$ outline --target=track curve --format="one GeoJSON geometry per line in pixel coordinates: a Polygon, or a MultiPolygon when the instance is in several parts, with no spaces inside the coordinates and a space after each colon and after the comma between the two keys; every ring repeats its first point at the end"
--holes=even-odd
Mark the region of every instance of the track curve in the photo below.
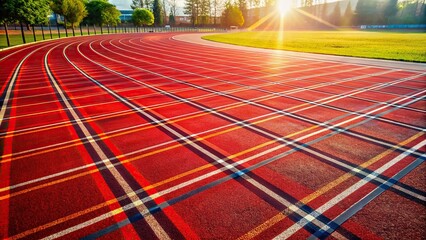
{"type": "Polygon", "coordinates": [[[425,235],[426,203],[425,148],[426,74],[422,71],[341,61],[302,57],[271,51],[260,52],[237,48],[223,48],[175,40],[175,33],[151,33],[147,34],[124,34],[69,38],[29,45],[0,52],[0,82],[1,86],[0,133],[0,237],[12,239],[31,238],[87,238],[135,239],[142,238],[177,239],[325,238],[354,239],[359,238],[420,239],[425,235]]]}

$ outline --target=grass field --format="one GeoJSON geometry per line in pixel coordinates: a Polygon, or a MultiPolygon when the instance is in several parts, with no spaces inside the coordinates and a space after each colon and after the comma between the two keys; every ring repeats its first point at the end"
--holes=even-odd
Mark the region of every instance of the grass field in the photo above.
{"type": "MultiPolygon", "coordinates": [[[[9,35],[9,38],[11,46],[15,46],[18,45],[23,44],[22,36],[19,34],[15,34],[13,35],[9,35]]],[[[8,47],[6,38],[5,34],[0,34],[0,49],[8,47]]],[[[26,43],[29,43],[34,42],[34,38],[32,32],[26,32],[25,35],[26,43]]],[[[41,33],[36,33],[36,38],[37,42],[43,40],[43,37],[41,33]]],[[[56,31],[52,32],[52,36],[53,40],[58,38],[58,33],[56,31]]],[[[45,32],[45,40],[47,40],[51,39],[50,33],[49,32],[45,32]]],[[[66,36],[65,32],[61,32],[61,38],[67,37],[66,36]]],[[[71,29],[68,33],[68,37],[73,37],[71,29]]],[[[79,30],[75,32],[75,36],[80,36],[80,32],[79,30]]],[[[86,30],[83,34],[84,36],[88,35],[86,30]]],[[[94,35],[94,32],[91,32],[91,35],[94,35]]],[[[96,33],[100,35],[100,32],[96,33]]],[[[103,33],[106,34],[106,32],[103,33]]]]}
{"type": "Polygon", "coordinates": [[[384,32],[339,31],[288,31],[284,32],[272,31],[254,31],[252,32],[242,32],[205,36],[204,39],[213,41],[260,48],[277,49],[303,52],[327,54],[359,57],[417,62],[426,62],[426,33],[406,33],[384,32]]]}
{"type": "MultiPolygon", "coordinates": [[[[22,44],[23,42],[21,35],[10,35],[9,38],[11,46],[14,46],[22,44]]],[[[0,48],[5,48],[7,47],[7,43],[6,36],[3,34],[1,34],[0,37],[0,48]]],[[[34,38],[32,34],[33,33],[26,33],[25,35],[26,43],[29,43],[34,42],[34,38]]],[[[42,41],[43,39],[42,34],[36,34],[36,40],[38,41],[42,41]]],[[[49,32],[47,35],[45,32],[45,38],[46,40],[51,39],[49,32]]],[[[54,39],[58,38],[58,35],[56,31],[55,34],[52,34],[52,38],[54,39]]],[[[62,32],[61,37],[66,37],[66,34],[62,32]]],[[[72,36],[72,32],[71,35],[69,32],[68,36],[72,36]]]]}
{"type": "MultiPolygon", "coordinates": [[[[13,46],[19,45],[23,43],[22,37],[20,31],[12,30],[9,35],[10,45],[13,46]]],[[[0,49],[8,47],[7,44],[6,36],[3,31],[0,35],[0,49]]],[[[25,31],[25,35],[26,43],[30,43],[34,41],[33,33],[30,31],[25,31]]],[[[43,36],[40,30],[36,30],[36,41],[43,41],[43,36]]],[[[52,29],[52,39],[58,38],[58,33],[56,29],[52,29]]],[[[47,30],[45,30],[45,40],[51,39],[50,32],[47,30]]],[[[75,31],[75,36],[81,36],[80,29],[77,28],[75,31]]],[[[87,29],[88,28],[84,28],[82,32],[83,36],[88,36],[87,29]]],[[[61,38],[66,37],[65,31],[61,28],[61,38]]],[[[68,29],[68,38],[73,36],[72,30],[68,29]]],[[[90,28],[90,35],[95,35],[93,28],[90,28]]],[[[105,27],[103,30],[103,34],[107,34],[108,31],[105,27]]],[[[97,34],[101,34],[100,28],[97,28],[97,34]]],[[[123,32],[123,29],[117,29],[118,32],[123,32]]],[[[110,29],[110,33],[114,33],[114,29],[110,29]]],[[[136,31],[133,28],[132,31],[136,31]]]]}

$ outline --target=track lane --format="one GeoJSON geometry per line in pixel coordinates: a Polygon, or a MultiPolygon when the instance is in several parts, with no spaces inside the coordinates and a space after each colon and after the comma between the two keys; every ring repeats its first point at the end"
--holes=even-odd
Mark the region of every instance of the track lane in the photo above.
{"type": "MultiPolygon", "coordinates": [[[[221,85],[225,87],[225,86],[230,90],[232,91],[227,94],[226,92],[225,95],[218,95],[221,96],[229,96],[229,94],[234,94],[233,93],[232,90],[237,89],[239,88],[233,88],[235,87],[230,88],[227,86],[225,85],[229,85],[230,86],[232,78],[227,79],[228,81],[229,82],[224,82],[224,84],[215,85],[212,81],[213,79],[207,77],[206,74],[208,73],[204,72],[198,72],[199,76],[200,77],[205,79],[209,81],[205,81],[206,83],[208,82],[211,84],[204,85],[206,84],[202,82],[204,81],[198,81],[198,83],[197,85],[196,82],[189,81],[190,84],[185,86],[189,89],[188,90],[192,88],[193,89],[200,89],[200,86],[203,91],[206,85],[208,89],[208,87],[213,86],[211,87],[217,86],[221,86],[221,85]]],[[[408,106],[415,102],[419,102],[418,101],[419,98],[415,98],[416,95],[411,96],[411,93],[415,90],[410,87],[408,88],[404,88],[411,91],[409,94],[409,92],[405,92],[408,94],[399,95],[399,96],[403,97],[399,99],[403,99],[404,97],[408,97],[406,102],[401,101],[401,102],[396,101],[396,102],[388,101],[385,103],[380,102],[385,105],[382,105],[388,107],[392,108],[392,107],[399,112],[398,108],[408,106]],[[408,99],[409,98],[413,99],[414,96],[414,101],[409,102],[408,99]],[[400,103],[401,103],[401,105],[397,105],[400,103]],[[408,101],[408,105],[406,104],[408,101]]],[[[103,74],[96,74],[95,68],[93,66],[91,67],[87,67],[87,71],[91,70],[94,72],[89,75],[91,75],[101,81],[106,81],[101,83],[104,84],[105,82],[105,86],[112,87],[110,88],[115,90],[113,91],[119,91],[123,89],[129,89],[127,88],[126,88],[129,83],[128,84],[128,80],[123,79],[123,85],[121,87],[119,83],[115,84],[114,85],[114,81],[110,79],[111,81],[110,82],[112,83],[108,83],[106,80],[108,76],[103,74]]],[[[81,109],[87,109],[87,110],[88,111],[84,110],[84,115],[88,117],[88,118],[96,116],[97,115],[94,111],[93,113],[88,110],[91,108],[96,107],[96,104],[91,104],[90,101],[94,101],[89,97],[84,97],[84,95],[79,95],[78,91],[75,91],[75,97],[71,99],[75,100],[76,102],[80,102],[80,104],[77,104],[83,107],[83,106],[85,107],[81,109]]],[[[169,82],[171,81],[166,81],[157,78],[157,80],[155,80],[151,83],[150,81],[149,85],[155,82],[159,82],[161,84],[157,85],[154,86],[156,86],[160,89],[165,89],[162,91],[168,91],[169,89],[173,89],[173,87],[177,87],[178,86],[169,82]]],[[[186,222],[187,224],[189,223],[192,227],[196,227],[196,233],[193,234],[209,234],[209,233],[202,230],[198,228],[196,223],[194,222],[191,223],[191,221],[188,222],[187,216],[182,216],[182,222],[186,222]]],[[[176,105],[184,109],[185,104],[182,104],[170,102],[165,104],[157,110],[155,111],[160,111],[162,107],[166,110],[169,109],[174,109],[172,108],[167,108],[167,105],[172,104],[178,104],[176,105]]],[[[137,79],[138,77],[137,71],[135,71],[131,72],[130,68],[127,70],[125,69],[120,71],[123,73],[128,74],[131,76],[136,76],[137,79]],[[132,75],[135,74],[137,75],[132,75]]],[[[194,98],[192,94],[186,95],[180,95],[185,98],[182,99],[188,99],[185,101],[199,101],[199,99],[195,98],[194,98]]],[[[123,96],[130,96],[132,95],[127,95],[132,93],[132,90],[138,91],[143,89],[144,88],[139,88],[135,87],[137,88],[130,88],[128,92],[124,91],[122,92],[123,96]]],[[[151,68],[156,70],[154,71],[159,71],[166,75],[173,74],[167,70],[163,70],[158,66],[156,67],[151,68]]],[[[366,115],[362,111],[359,113],[359,116],[363,116],[360,114],[364,114],[365,116],[370,116],[372,117],[371,120],[377,119],[381,120],[381,117],[377,117],[376,115],[366,115]]],[[[161,117],[164,119],[172,118],[176,117],[177,119],[181,118],[181,117],[186,114],[177,114],[179,115],[174,115],[166,117],[161,117]]],[[[345,236],[350,236],[350,234],[347,230],[343,229],[339,229],[339,234],[343,234],[345,236]]],[[[209,141],[209,144],[218,145],[216,146],[217,148],[220,144],[220,141],[218,140],[213,140],[213,139],[209,141]]],[[[264,105],[262,104],[267,102],[265,101],[269,100],[268,97],[270,96],[262,94],[257,96],[262,97],[266,98],[264,99],[266,100],[262,103],[260,102],[256,104],[264,105]]],[[[240,101],[242,101],[242,103],[246,103],[247,99],[246,97],[241,95],[240,97],[244,97],[242,98],[236,98],[237,102],[240,101]],[[242,99],[244,99],[245,98],[244,102],[242,99]]],[[[76,58],[75,58],[77,63],[80,64],[85,67],[88,66],[86,62],[79,60],[76,58]]],[[[70,86],[70,90],[71,94],[73,92],[71,89],[73,89],[73,87],[78,88],[79,84],[80,83],[73,83],[75,84],[74,86],[66,84],[68,85],[65,86],[70,86]]],[[[219,78],[223,78],[222,77],[226,79],[228,75],[226,75],[226,71],[223,71],[223,75],[218,75],[214,74],[219,78]]],[[[342,101],[339,99],[339,96],[343,97],[345,95],[342,93],[338,93],[342,95],[336,95],[333,97],[337,99],[334,100],[340,102],[342,101]]],[[[155,35],[148,37],[153,39],[158,38],[162,41],[165,41],[163,37],[164,36],[159,37],[155,35]]],[[[253,82],[247,81],[245,86],[240,86],[243,88],[246,86],[250,86],[253,82]]],[[[242,105],[236,108],[237,109],[243,109],[245,105],[246,106],[249,106],[245,104],[241,104],[242,105]]],[[[153,58],[152,63],[157,64],[159,63],[158,60],[159,59],[154,59],[153,58]]],[[[393,146],[392,143],[396,143],[393,139],[393,141],[388,142],[389,146],[393,146]]],[[[202,196],[203,194],[202,192],[198,192],[197,191],[196,196],[202,196]]],[[[402,125],[401,124],[397,125],[395,125],[394,129],[401,129],[398,127],[402,125]]],[[[199,132],[199,130],[191,133],[190,135],[198,134],[199,132]]],[[[354,223],[350,223],[352,224],[351,226],[355,226],[355,225],[359,227],[361,225],[354,223]]],[[[139,104],[143,103],[139,101],[143,101],[143,99],[139,98],[138,100],[138,105],[139,104]]],[[[219,135],[217,136],[224,136],[227,134],[223,133],[218,133],[219,135]]],[[[102,129],[99,129],[96,131],[102,134],[103,133],[102,129]]],[[[254,118],[263,116],[261,115],[256,114],[255,116],[254,114],[254,118]]],[[[107,54],[109,55],[111,54],[107,51],[104,51],[103,54],[107,54]]],[[[395,147],[395,150],[402,151],[406,151],[395,147]]],[[[402,147],[405,149],[409,149],[409,146],[405,147],[404,145],[400,147],[402,147]]],[[[413,109],[410,109],[406,108],[406,110],[410,111],[410,115],[413,109]]],[[[172,92],[174,95],[174,93],[178,94],[181,92],[179,91],[175,91],[177,92],[172,92]]],[[[112,198],[108,201],[112,203],[111,204],[114,202],[112,198]]],[[[242,114],[238,112],[234,112],[233,114],[238,114],[236,115],[242,114]]],[[[307,104],[313,101],[306,101],[305,104],[307,104]]],[[[362,123],[358,125],[364,126],[366,124],[362,123]]],[[[182,208],[181,204],[177,204],[180,206],[179,209],[182,208]]],[[[165,208],[162,210],[167,211],[168,208],[165,208]]],[[[99,42],[100,42],[104,39],[102,39],[100,37],[99,42]]],[[[94,96],[104,96],[101,94],[97,95],[94,96]]],[[[178,87],[177,89],[184,89],[186,88],[182,88],[178,87]]],[[[214,94],[211,96],[215,96],[214,95],[216,91],[211,93],[214,94]]],[[[243,150],[240,154],[245,154],[243,150]]],[[[137,170],[135,171],[140,171],[138,167],[136,168],[137,170]]],[[[408,136],[408,132],[405,134],[403,135],[408,136]]],[[[102,64],[105,64],[105,61],[102,61],[102,64]]],[[[115,67],[113,65],[109,65],[113,68],[115,67]]],[[[95,90],[95,88],[89,88],[87,89],[91,89],[95,90]]],[[[147,171],[145,174],[149,175],[149,173],[147,171]]],[[[161,204],[166,203],[161,201],[160,205],[161,204]]],[[[112,46],[108,45],[107,48],[109,48],[112,46]]],[[[50,228],[54,227],[54,225],[53,225],[48,228],[50,228]]],[[[80,91],[84,94],[84,90],[80,91]]],[[[170,121],[166,120],[165,123],[169,122],[170,121]]],[[[221,182],[219,186],[223,186],[221,182]]],[[[403,187],[402,189],[404,190],[407,188],[403,187]]],[[[120,57],[119,58],[122,62],[122,58],[120,57]]],[[[295,92],[295,94],[301,94],[296,92],[295,92]]],[[[274,96],[274,94],[269,94],[272,96],[274,96]]],[[[212,97],[211,100],[216,99],[212,97]]],[[[190,117],[187,119],[189,120],[192,118],[190,117]]],[[[256,127],[257,123],[253,125],[256,127]]],[[[124,44],[122,47],[126,47],[124,44]]],[[[407,79],[407,81],[410,81],[410,79],[407,79]]],[[[355,90],[357,88],[351,88],[355,90]]],[[[251,104],[251,100],[247,100],[249,101],[251,104]]],[[[189,113],[193,112],[191,111],[187,112],[189,113]]],[[[276,119],[281,119],[282,117],[278,118],[276,119]]],[[[19,118],[15,120],[19,121],[19,118]]],[[[118,131],[121,128],[117,128],[118,131]]],[[[267,187],[269,188],[273,187],[271,186],[267,187]]],[[[155,195],[155,192],[151,193],[155,195]]],[[[178,66],[183,66],[181,65],[175,65],[178,66]]],[[[237,96],[239,95],[234,95],[234,97],[237,96]]],[[[369,132],[366,136],[368,137],[369,132]]],[[[86,229],[88,228],[83,228],[83,230],[86,229]]],[[[219,67],[219,65],[215,65],[218,67],[219,67]]],[[[189,78],[187,78],[188,82],[189,80],[189,78]]],[[[273,110],[276,112],[277,112],[277,110],[273,110]]],[[[293,117],[294,117],[294,115],[290,115],[293,117]]],[[[92,134],[90,134],[93,136],[96,136],[92,134]]],[[[182,190],[179,191],[183,193],[185,192],[180,191],[182,190]]],[[[349,227],[349,229],[353,229],[350,227],[349,227]]],[[[235,93],[238,93],[236,90],[235,93]]],[[[174,206],[173,209],[176,209],[174,206]]],[[[212,231],[210,234],[213,234],[212,231]]],[[[366,106],[370,106],[372,105],[368,105],[366,106]]],[[[414,116],[415,119],[415,115],[411,115],[414,116]]],[[[398,130],[396,131],[400,131],[402,130],[398,130]]],[[[180,195],[176,195],[174,196],[178,196],[180,195]]],[[[351,114],[347,115],[350,116],[351,114]]],[[[92,125],[95,124],[94,122],[92,125]]],[[[182,227],[181,230],[179,231],[182,231],[182,227]]],[[[118,67],[116,66],[115,66],[116,68],[118,67]]],[[[65,72],[64,72],[65,74],[67,73],[65,72]]],[[[244,92],[244,90],[241,91],[244,92]]],[[[191,91],[187,92],[190,93],[190,92],[191,91]]],[[[198,96],[196,95],[195,95],[196,97],[198,96]]],[[[207,100],[209,100],[208,97],[207,100]]],[[[244,148],[245,147],[241,148],[244,149],[244,148]]],[[[227,154],[230,155],[230,153],[227,154]]],[[[382,162],[384,160],[383,158],[382,162]]],[[[265,220],[267,219],[265,218],[264,218],[265,220]]],[[[225,67],[224,70],[226,69],[225,67]]],[[[393,91],[392,89],[391,92],[393,91]]],[[[248,92],[250,91],[245,91],[248,92]]],[[[300,96],[302,95],[297,95],[300,96]]],[[[94,99],[96,98],[91,98],[94,99]]],[[[200,100],[202,99],[201,97],[200,100]]],[[[340,98],[343,99],[345,98],[340,98]]],[[[329,111],[331,110],[326,110],[329,111]]],[[[102,114],[97,114],[100,115],[102,114]]],[[[394,145],[397,146],[399,145],[394,145]]],[[[214,179],[210,180],[211,181],[214,179]]],[[[141,221],[136,221],[139,222],[141,221]]],[[[149,82],[149,78],[148,81],[149,82]]]]}

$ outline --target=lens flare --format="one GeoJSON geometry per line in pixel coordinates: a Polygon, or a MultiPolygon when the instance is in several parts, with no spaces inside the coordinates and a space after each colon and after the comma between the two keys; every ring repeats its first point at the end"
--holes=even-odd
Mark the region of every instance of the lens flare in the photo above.
{"type": "Polygon", "coordinates": [[[283,16],[287,13],[289,12],[292,7],[291,2],[288,0],[277,0],[277,8],[280,14],[283,16]]]}

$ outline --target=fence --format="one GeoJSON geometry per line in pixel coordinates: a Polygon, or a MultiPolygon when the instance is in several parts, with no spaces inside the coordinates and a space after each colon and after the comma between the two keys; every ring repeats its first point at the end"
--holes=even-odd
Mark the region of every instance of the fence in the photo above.
{"type": "Polygon", "coordinates": [[[53,39],[65,37],[80,36],[86,36],[104,34],[142,33],[149,32],[214,32],[227,31],[223,28],[187,27],[137,27],[130,24],[123,24],[116,26],[110,26],[80,25],[72,29],[67,29],[60,25],[33,25],[29,26],[11,25],[9,26],[5,24],[0,28],[4,32],[0,32],[0,48],[3,48],[31,42],[36,42],[42,40],[53,39]]]}
{"type": "Polygon", "coordinates": [[[362,25],[361,24],[360,29],[426,29],[426,24],[399,24],[395,25],[362,25]]]}

